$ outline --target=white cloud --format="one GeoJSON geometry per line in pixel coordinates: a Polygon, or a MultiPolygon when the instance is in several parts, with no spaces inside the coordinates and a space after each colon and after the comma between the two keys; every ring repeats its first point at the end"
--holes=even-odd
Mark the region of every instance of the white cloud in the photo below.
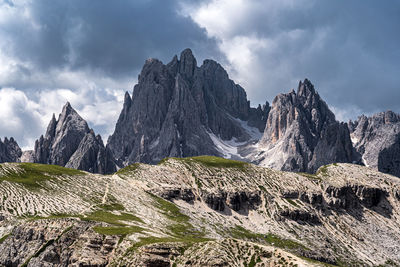
{"type": "Polygon", "coordinates": [[[28,99],[24,92],[16,90],[12,88],[4,88],[0,90],[0,132],[3,136],[14,137],[20,145],[26,148],[28,147],[32,147],[35,138],[34,136],[39,134],[44,125],[42,114],[39,111],[39,104],[28,99]]]}
{"type": "Polygon", "coordinates": [[[279,84],[294,86],[300,78],[287,75],[293,67],[286,62],[276,60],[276,55],[280,53],[282,43],[294,43],[303,37],[304,33],[301,29],[287,29],[276,33],[275,29],[280,13],[287,9],[293,9],[301,5],[306,9],[310,5],[301,1],[288,0],[284,1],[234,0],[213,0],[199,5],[189,5],[182,3],[182,13],[190,17],[201,26],[205,28],[209,37],[216,38],[221,52],[226,56],[228,63],[226,67],[234,80],[244,86],[253,104],[264,103],[266,99],[271,100],[279,92],[291,89],[275,87],[279,84]],[[260,16],[263,20],[264,27],[260,32],[260,16]],[[287,81],[282,82],[283,78],[287,81]]]}
{"type": "Polygon", "coordinates": [[[34,141],[42,134],[44,134],[53,113],[56,113],[56,118],[61,111],[61,107],[68,101],[88,123],[90,128],[94,128],[95,132],[101,134],[106,142],[108,135],[112,133],[116,122],[122,107],[122,103],[124,94],[124,90],[119,90],[103,89],[92,86],[91,88],[74,91],[67,89],[45,90],[40,91],[30,97],[23,91],[10,88],[6,88],[0,89],[0,133],[4,136],[14,137],[22,148],[27,149],[32,149],[34,145],[34,141]]]}

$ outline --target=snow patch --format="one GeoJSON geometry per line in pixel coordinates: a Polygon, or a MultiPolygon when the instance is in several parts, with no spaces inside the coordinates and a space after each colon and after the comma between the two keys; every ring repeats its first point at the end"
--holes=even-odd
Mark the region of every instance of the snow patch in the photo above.
{"type": "Polygon", "coordinates": [[[161,138],[157,137],[157,139],[152,142],[149,147],[150,149],[154,149],[159,143],[159,139],[161,138]]]}
{"type": "Polygon", "coordinates": [[[259,129],[255,127],[249,126],[247,121],[244,121],[237,118],[233,118],[232,116],[232,119],[240,124],[240,125],[247,133],[251,138],[252,139],[248,141],[256,141],[260,140],[263,134],[263,133],[259,131],[259,129]]]}
{"type": "Polygon", "coordinates": [[[350,136],[352,144],[354,145],[358,143],[359,141],[359,139],[358,138],[353,135],[355,134],[351,134],[350,136]]]}
{"type": "Polygon", "coordinates": [[[247,142],[236,142],[235,138],[231,139],[233,140],[225,141],[218,137],[214,134],[210,132],[209,131],[209,135],[214,144],[218,149],[224,156],[224,157],[229,159],[233,156],[241,157],[238,152],[238,146],[243,145],[247,142]]]}

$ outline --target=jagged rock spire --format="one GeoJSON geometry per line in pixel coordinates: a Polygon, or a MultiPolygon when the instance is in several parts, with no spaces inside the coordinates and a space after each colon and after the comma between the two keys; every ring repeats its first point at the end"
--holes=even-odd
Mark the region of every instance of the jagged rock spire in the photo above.
{"type": "Polygon", "coordinates": [[[34,162],[48,164],[53,164],[70,167],[92,172],[109,173],[115,171],[115,166],[112,165],[113,160],[110,153],[105,153],[104,144],[95,138],[89,140],[89,136],[94,135],[93,130],[89,128],[87,123],[72,107],[68,101],[64,106],[58,120],[56,120],[54,114],[47,128],[46,134],[43,138],[43,134],[35,143],[34,153],[34,162]],[[104,156],[108,158],[99,158],[104,156]],[[108,167],[104,167],[106,163],[108,167]]]}
{"type": "Polygon", "coordinates": [[[320,97],[309,80],[305,79],[303,83],[301,80],[296,94],[294,90],[287,94],[280,94],[274,99],[268,119],[264,134],[260,142],[263,157],[259,157],[258,162],[262,165],[284,170],[314,172],[321,166],[329,163],[338,162],[352,162],[354,155],[347,125],[336,121],[334,115],[329,109],[327,105],[320,97]]]}
{"type": "Polygon", "coordinates": [[[22,154],[22,150],[12,136],[9,140],[6,136],[3,142],[0,138],[0,163],[5,162],[19,162],[22,154]]]}

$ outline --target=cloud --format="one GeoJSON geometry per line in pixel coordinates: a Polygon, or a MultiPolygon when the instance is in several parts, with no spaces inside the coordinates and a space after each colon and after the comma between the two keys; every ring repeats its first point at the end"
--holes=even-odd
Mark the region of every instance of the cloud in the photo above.
{"type": "Polygon", "coordinates": [[[12,88],[6,88],[0,89],[0,118],[1,132],[2,136],[14,137],[22,148],[27,149],[32,149],[35,141],[40,135],[44,134],[53,113],[56,114],[56,119],[61,111],[62,106],[68,101],[88,123],[90,128],[94,128],[96,133],[101,133],[106,139],[113,131],[121,109],[120,103],[123,101],[124,94],[123,90],[100,89],[93,86],[80,90],[74,91],[67,89],[44,90],[36,93],[33,97],[29,98],[23,91],[12,88]]]}
{"type": "Polygon", "coordinates": [[[272,1],[250,0],[211,0],[200,4],[182,4],[182,12],[206,29],[209,36],[218,40],[218,45],[221,52],[225,54],[231,69],[232,76],[244,86],[253,104],[262,103],[267,99],[272,100],[278,93],[287,91],[296,86],[299,79],[310,78],[326,101],[332,106],[353,118],[360,114],[352,114],[351,109],[369,114],[378,110],[390,109],[400,112],[397,99],[400,99],[400,47],[397,45],[400,41],[398,32],[400,5],[398,1],[377,2],[373,1],[330,1],[296,0],[272,1]]]}
{"type": "Polygon", "coordinates": [[[212,58],[222,63],[234,80],[244,86],[253,105],[270,101],[279,93],[287,91],[296,86],[299,79],[309,78],[329,105],[337,112],[340,119],[354,118],[361,113],[369,113],[389,109],[400,112],[398,101],[400,97],[400,36],[397,29],[400,24],[400,3],[395,0],[380,2],[369,0],[344,1],[290,0],[167,0],[163,1],[149,0],[99,0],[95,1],[77,0],[0,0],[0,77],[1,113],[0,136],[14,136],[24,147],[32,147],[33,141],[43,133],[52,113],[59,113],[63,104],[68,100],[104,139],[113,131],[123,101],[122,96],[125,91],[131,91],[145,59],[154,57],[166,62],[186,47],[192,48],[199,61],[206,58],[212,58]]]}
{"type": "Polygon", "coordinates": [[[34,136],[39,134],[43,125],[42,116],[38,111],[39,105],[34,102],[29,100],[23,92],[10,88],[0,89],[0,117],[1,133],[2,137],[11,136],[21,143],[18,143],[23,146],[32,145],[34,141],[34,136]]]}
{"type": "Polygon", "coordinates": [[[0,135],[14,136],[23,147],[32,147],[34,140],[43,134],[53,112],[58,114],[66,101],[70,102],[98,133],[102,134],[104,141],[114,129],[122,104],[124,92],[132,90],[145,60],[150,57],[157,57],[165,62],[171,60],[173,55],[188,47],[192,47],[200,59],[208,55],[219,55],[214,39],[208,37],[204,29],[200,27],[189,17],[181,15],[178,11],[178,2],[173,0],[160,1],[152,0],[107,0],[89,1],[73,0],[69,1],[59,0],[50,1],[40,0],[0,0],[0,87],[2,94],[2,110],[8,111],[1,116],[4,124],[0,124],[0,135]]]}

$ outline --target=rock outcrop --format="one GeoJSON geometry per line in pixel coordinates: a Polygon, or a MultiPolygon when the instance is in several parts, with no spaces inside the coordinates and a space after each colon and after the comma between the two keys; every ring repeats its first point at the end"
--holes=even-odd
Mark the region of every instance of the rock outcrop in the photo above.
{"type": "Polygon", "coordinates": [[[103,174],[115,172],[116,168],[111,153],[105,148],[100,136],[95,136],[94,132],[88,126],[87,122],[73,109],[71,105],[67,102],[62,111],[57,121],[54,114],[49,124],[45,136],[42,135],[35,143],[34,154],[34,162],[38,163],[58,165],[87,171],[95,173],[101,173],[103,174]]]}
{"type": "Polygon", "coordinates": [[[19,160],[22,154],[22,152],[16,141],[15,141],[13,137],[12,136],[9,140],[6,136],[3,142],[0,138],[0,163],[5,162],[17,162],[21,161],[19,160]]]}
{"type": "Polygon", "coordinates": [[[354,146],[360,157],[360,161],[365,165],[374,169],[400,177],[400,115],[390,111],[382,112],[369,117],[362,115],[355,122],[349,121],[349,128],[351,132],[351,137],[354,146]]]}
{"type": "Polygon", "coordinates": [[[336,121],[335,117],[327,105],[320,97],[309,80],[305,79],[304,82],[300,82],[298,87],[297,94],[293,89],[290,93],[278,95],[273,101],[266,125],[263,137],[257,145],[256,150],[253,154],[253,160],[260,165],[282,170],[305,172],[315,172],[320,166],[336,162],[352,162],[353,158],[353,148],[350,138],[350,134],[346,124],[336,121]]]}
{"type": "Polygon", "coordinates": [[[124,166],[134,162],[156,163],[166,157],[183,157],[199,155],[214,155],[232,157],[233,155],[226,155],[223,147],[218,144],[224,141],[246,142],[259,137],[264,128],[269,108],[268,103],[262,107],[251,108],[244,89],[230,80],[225,70],[216,62],[212,60],[205,60],[201,66],[197,67],[197,62],[190,49],[186,49],[181,53],[179,61],[177,55],[166,65],[156,59],[147,60],[138,79],[138,83],[134,88],[133,97],[126,93],[123,108],[117,123],[115,131],[108,141],[107,147],[111,150],[119,165],[124,166]]]}

